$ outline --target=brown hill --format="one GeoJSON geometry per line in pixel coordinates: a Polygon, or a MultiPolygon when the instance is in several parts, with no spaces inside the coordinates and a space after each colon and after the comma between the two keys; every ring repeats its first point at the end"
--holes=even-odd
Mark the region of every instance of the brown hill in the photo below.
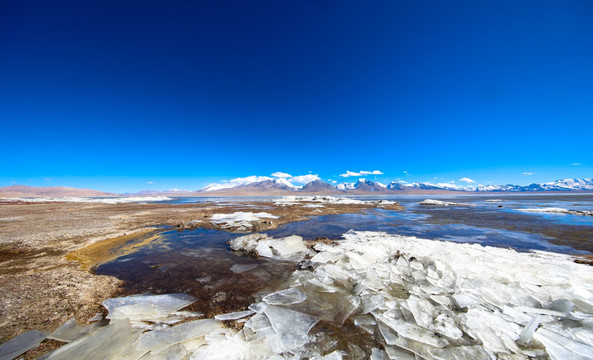
{"type": "Polygon", "coordinates": [[[12,185],[14,186],[2,187],[0,189],[0,197],[111,197],[118,196],[117,194],[109,193],[88,189],[81,189],[66,187],[33,187],[21,185],[12,185]]]}

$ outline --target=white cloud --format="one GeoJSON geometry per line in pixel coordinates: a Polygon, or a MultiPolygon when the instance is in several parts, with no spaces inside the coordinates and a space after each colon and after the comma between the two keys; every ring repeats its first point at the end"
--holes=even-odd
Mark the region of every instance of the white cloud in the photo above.
{"type": "Polygon", "coordinates": [[[290,178],[293,176],[287,173],[281,172],[276,172],[272,174],[273,177],[282,178],[290,178]]]}
{"type": "Polygon", "coordinates": [[[307,175],[303,175],[291,177],[288,181],[296,183],[305,184],[311,182],[311,181],[320,180],[320,177],[316,174],[309,174],[307,175]]]}
{"type": "Polygon", "coordinates": [[[43,179],[46,181],[51,181],[54,179],[50,177],[47,177],[43,179]]]}
{"type": "Polygon", "coordinates": [[[382,172],[378,170],[373,170],[375,171],[360,171],[360,174],[365,175],[383,175],[383,172],[382,172]]]}
{"type": "Polygon", "coordinates": [[[352,172],[348,170],[347,171],[347,172],[343,174],[340,174],[341,177],[345,177],[360,176],[361,174],[362,173],[352,172]]]}
{"type": "Polygon", "coordinates": [[[407,172],[409,171],[404,170],[403,173],[408,176],[409,175],[411,175],[407,172]]]}
{"type": "Polygon", "coordinates": [[[269,180],[273,180],[272,178],[265,176],[258,176],[252,175],[254,176],[250,176],[242,178],[237,178],[229,180],[229,185],[234,186],[246,185],[249,184],[262,181],[269,180]]]}
{"type": "Polygon", "coordinates": [[[342,177],[357,177],[363,175],[383,175],[383,172],[382,172],[378,170],[369,171],[365,171],[353,172],[348,170],[346,173],[342,174],[339,175],[342,177]]]}
{"type": "Polygon", "coordinates": [[[153,184],[153,182],[151,181],[147,181],[146,184],[153,184]]]}
{"type": "Polygon", "coordinates": [[[529,176],[533,175],[536,173],[528,172],[523,172],[522,175],[529,176]]]}
{"type": "Polygon", "coordinates": [[[475,181],[469,178],[465,177],[460,179],[459,180],[459,181],[467,183],[475,183],[475,181]]]}
{"type": "Polygon", "coordinates": [[[572,163],[571,166],[580,166],[583,164],[581,163],[572,163]]]}

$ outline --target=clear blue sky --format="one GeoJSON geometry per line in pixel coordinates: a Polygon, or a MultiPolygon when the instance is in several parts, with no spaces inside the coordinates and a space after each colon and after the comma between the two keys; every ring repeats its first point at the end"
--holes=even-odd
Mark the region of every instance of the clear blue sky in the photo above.
{"type": "Polygon", "coordinates": [[[319,174],[323,179],[350,180],[339,177],[342,172],[378,169],[384,173],[376,180],[451,181],[467,176],[479,183],[526,183],[593,176],[593,2],[589,1],[281,1],[6,1],[0,2],[0,186],[22,184],[39,186],[62,185],[112,191],[177,188],[195,189],[214,181],[283,171],[294,175],[319,174]]]}

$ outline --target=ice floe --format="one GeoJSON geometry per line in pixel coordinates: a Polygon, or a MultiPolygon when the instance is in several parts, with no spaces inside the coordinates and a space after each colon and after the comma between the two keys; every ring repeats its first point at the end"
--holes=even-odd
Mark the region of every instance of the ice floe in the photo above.
{"type": "Polygon", "coordinates": [[[449,202],[445,201],[430,199],[426,199],[419,203],[419,205],[440,206],[471,206],[470,204],[464,203],[449,202]]]}
{"type": "Polygon", "coordinates": [[[221,225],[222,228],[227,229],[234,229],[238,231],[248,231],[252,229],[254,225],[251,223],[265,219],[278,219],[278,216],[277,216],[264,212],[255,213],[251,212],[236,212],[228,214],[213,214],[210,220],[213,224],[221,225]]]}
{"type": "Polygon", "coordinates": [[[519,209],[517,210],[524,212],[544,213],[561,214],[579,215],[586,216],[593,216],[593,211],[583,210],[573,210],[561,208],[549,207],[545,207],[543,208],[537,208],[519,209]]]}
{"type": "Polygon", "coordinates": [[[47,197],[25,198],[2,198],[2,201],[19,202],[60,202],[83,203],[91,203],[114,204],[126,203],[143,202],[156,202],[173,200],[173,198],[164,196],[141,196],[139,197],[123,197],[103,198],[81,197],[47,197]]]}
{"type": "Polygon", "coordinates": [[[348,231],[341,240],[329,243],[318,242],[309,250],[299,237],[275,239],[257,233],[231,240],[231,248],[250,252],[265,243],[271,257],[283,260],[304,261],[310,265],[305,269],[295,271],[279,290],[263,295],[246,310],[178,324],[165,319],[179,315],[179,309],[194,300],[186,295],[145,295],[107,300],[104,304],[109,313],[110,324],[64,346],[50,355],[49,359],[83,358],[158,359],[330,359],[544,359],[590,359],[593,352],[593,273],[589,266],[575,263],[571,256],[544,252],[519,253],[515,250],[436,241],[376,232],[348,231]],[[133,325],[152,318],[163,325],[144,331],[133,325]],[[222,321],[245,322],[241,331],[225,328],[222,321]]]}

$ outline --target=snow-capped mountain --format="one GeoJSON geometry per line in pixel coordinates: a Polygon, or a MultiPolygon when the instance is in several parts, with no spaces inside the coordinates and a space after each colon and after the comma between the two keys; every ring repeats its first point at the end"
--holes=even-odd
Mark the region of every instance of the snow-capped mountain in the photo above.
{"type": "Polygon", "coordinates": [[[386,190],[386,186],[383,184],[376,182],[375,182],[362,178],[354,185],[354,189],[358,191],[365,192],[378,192],[386,190]]]}
{"type": "Polygon", "coordinates": [[[485,186],[481,185],[477,187],[476,191],[481,192],[529,192],[552,191],[589,191],[593,190],[593,179],[564,179],[551,182],[539,184],[535,183],[525,186],[514,185],[510,184],[506,185],[487,185],[485,186]]]}
{"type": "Polygon", "coordinates": [[[341,183],[336,186],[337,189],[342,191],[351,190],[355,189],[355,184],[353,183],[341,183]]]}

